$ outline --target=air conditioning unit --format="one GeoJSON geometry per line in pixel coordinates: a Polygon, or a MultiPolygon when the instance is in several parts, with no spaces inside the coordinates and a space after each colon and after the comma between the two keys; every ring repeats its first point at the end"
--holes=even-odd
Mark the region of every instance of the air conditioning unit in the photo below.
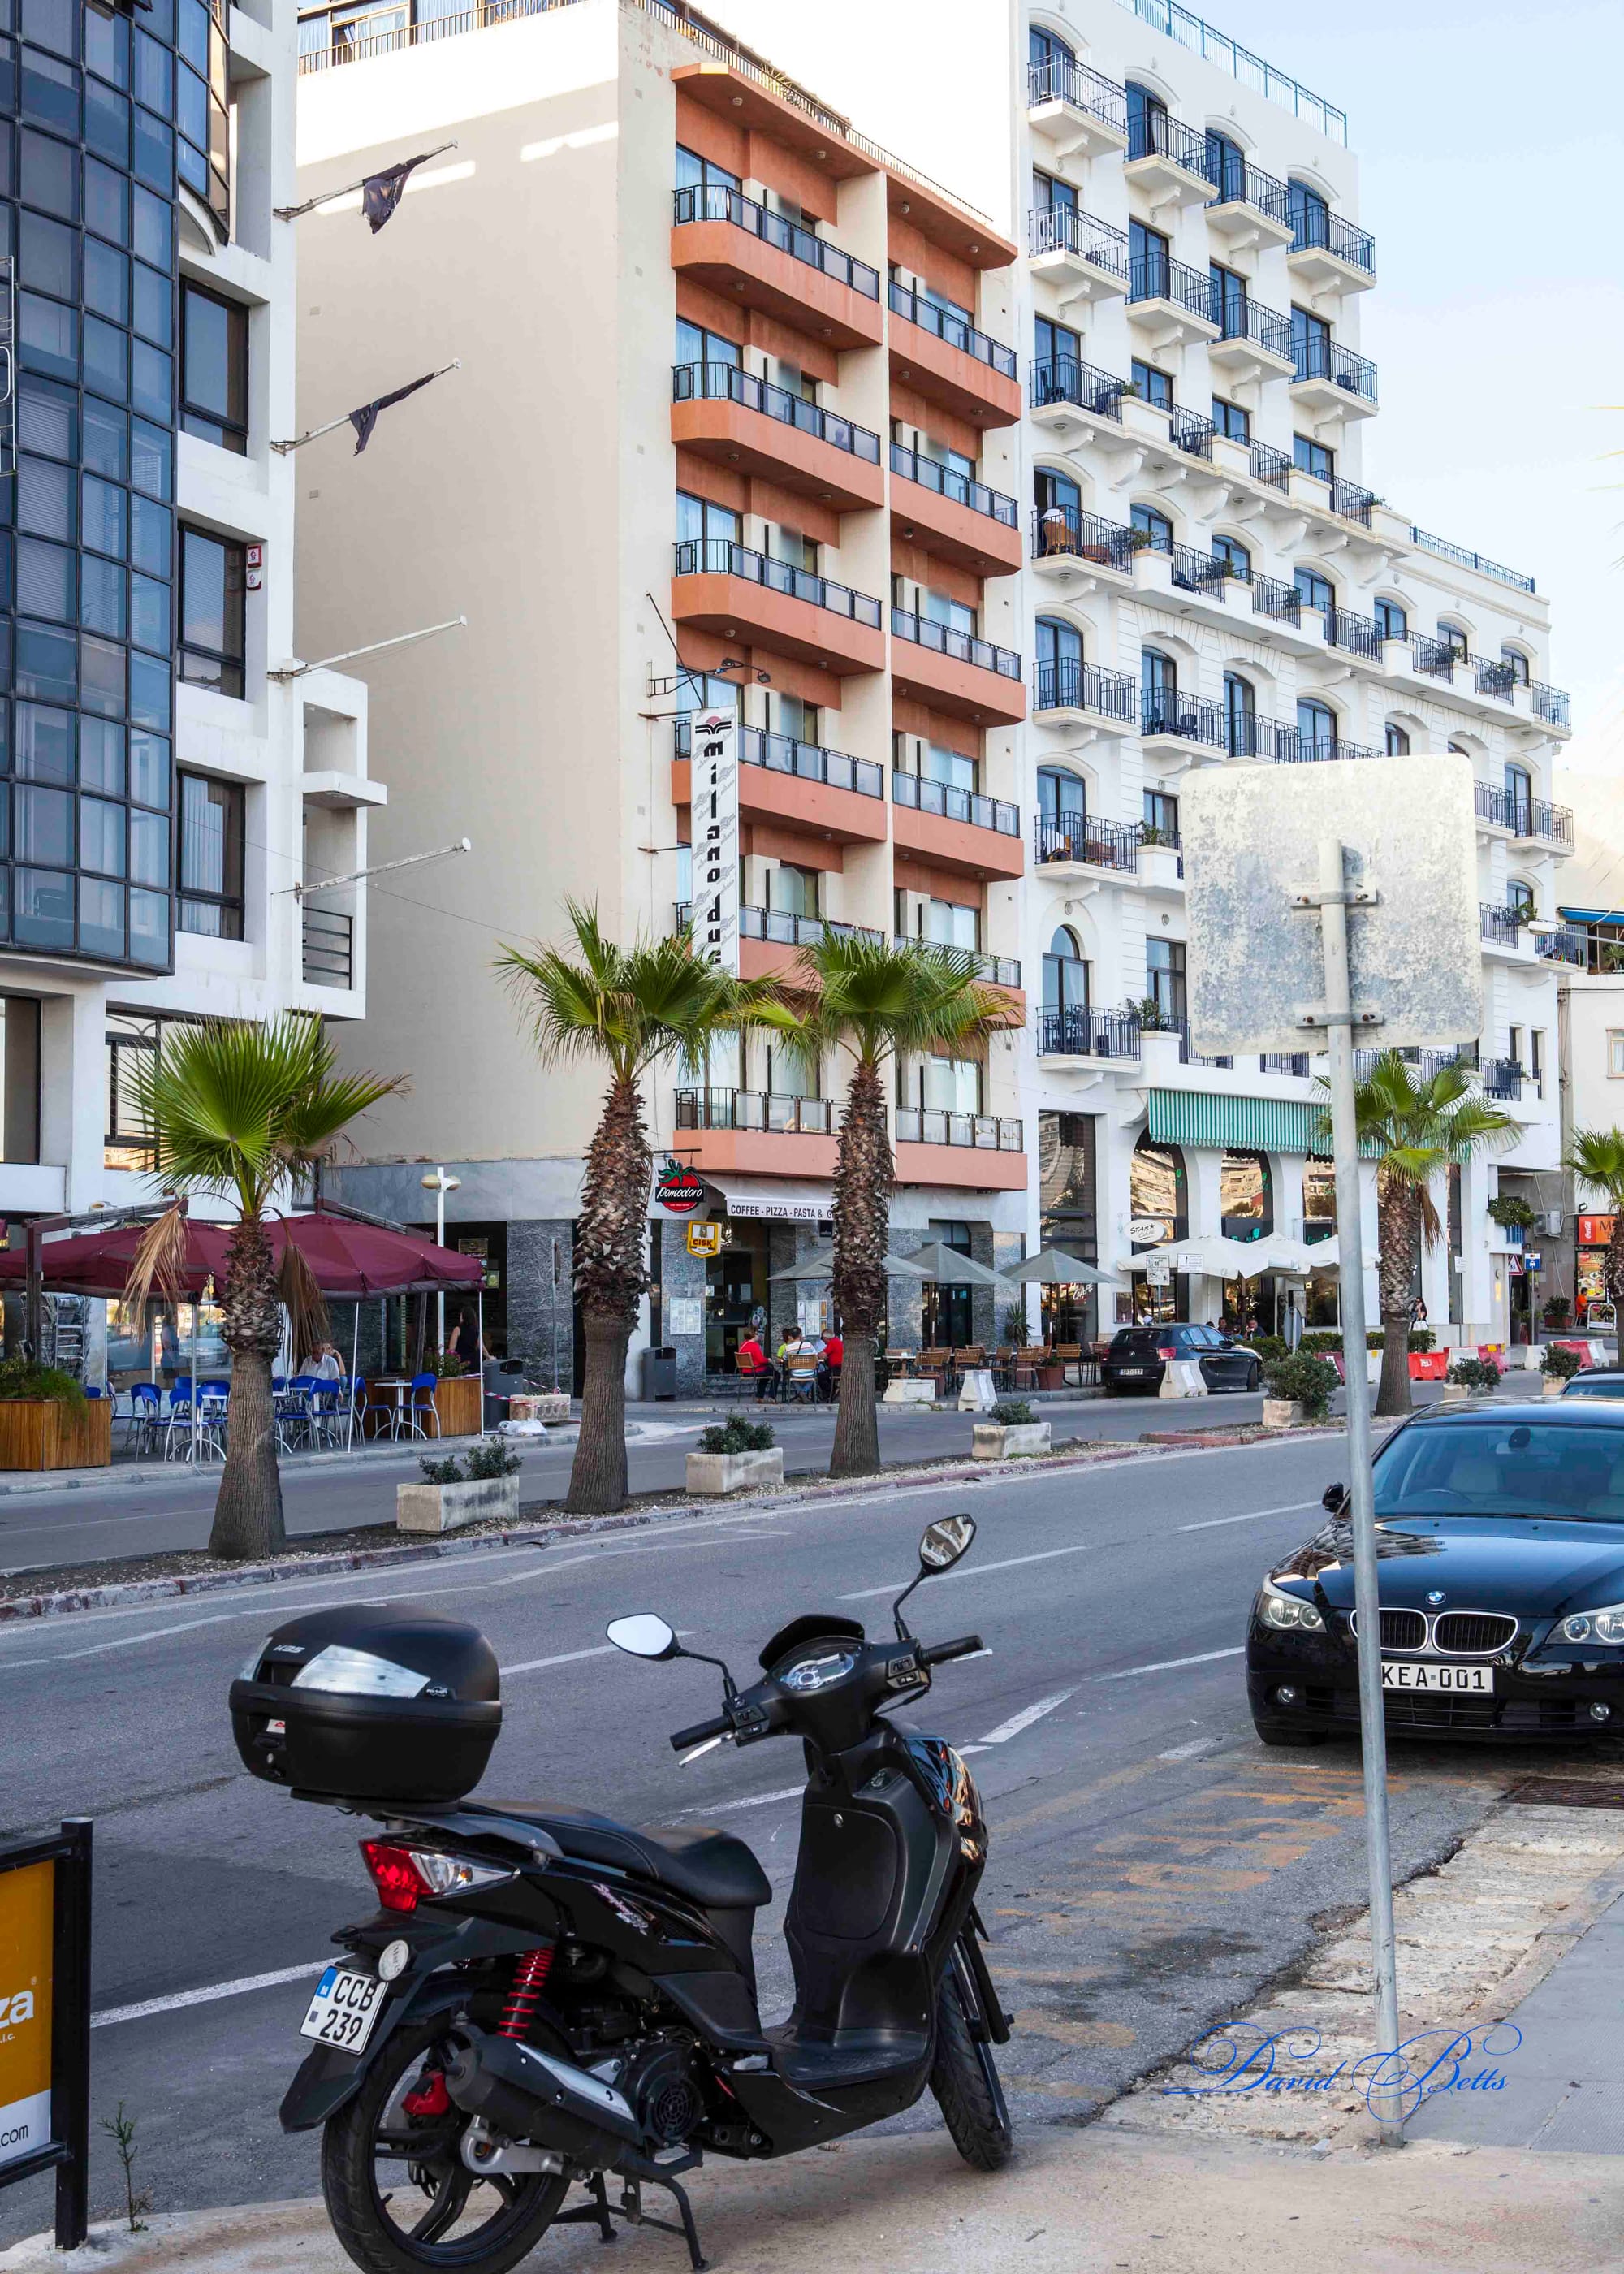
{"type": "Polygon", "coordinates": [[[1560,1234],[1563,1228],[1563,1212],[1560,1208],[1540,1213],[1537,1219],[1538,1228],[1544,1235],[1553,1236],[1560,1234]]]}

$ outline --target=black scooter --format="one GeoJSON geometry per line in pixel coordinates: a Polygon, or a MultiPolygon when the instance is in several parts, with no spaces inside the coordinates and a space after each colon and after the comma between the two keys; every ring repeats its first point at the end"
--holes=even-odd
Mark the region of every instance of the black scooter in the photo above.
{"type": "Polygon", "coordinates": [[[684,1649],[661,1618],[617,1619],[606,1631],[620,1647],[646,1659],[698,1658],[722,1669],[722,1712],[671,1738],[678,1751],[793,1733],[803,1740],[808,1777],[786,1930],[797,1992],[789,2020],[762,2028],[752,1956],[754,1915],[772,1892],[751,1849],[725,1831],[682,1826],[634,1828],[568,1805],[412,1802],[373,1759],[364,1790],[342,1791],[337,1756],[352,1764],[416,1715],[413,1758],[393,1769],[466,1792],[447,1763],[455,1728],[494,1730],[495,1661],[473,1630],[372,1606],[315,1615],[270,1636],[231,1691],[237,1745],[254,1773],[386,1825],[386,1836],[361,1842],[383,1909],[335,1937],[349,1955],[323,1974],[303,2028],[316,2042],[282,2105],[285,2130],[323,2127],[322,2183],[338,2240],[367,2274],[412,2274],[428,2267],[506,2274],[555,2223],[592,2222],[608,2241],[615,2216],[682,2233],[695,2270],[703,2263],[681,2177],[710,2152],[745,2159],[784,2156],[880,2121],[934,2091],[960,2155],[983,2171],[1006,2162],[1011,2131],[992,2050],[1010,2034],[982,1954],[975,1898],[988,1837],[974,1779],[950,1744],[898,1727],[881,1709],[925,1696],[934,1665],[981,1650],[979,1637],[923,1646],[901,1616],[906,1594],[964,1555],[975,1524],[965,1515],[931,1524],[921,1542],[919,1571],[894,1606],[895,1641],[869,1641],[849,1616],[815,1613],[786,1625],[761,1652],[763,1678],[741,1690],[722,1661],[684,1649]],[[643,2188],[667,2189],[681,2225],[645,2216],[643,2188]],[[460,1677],[447,1636],[464,1638],[460,1677]],[[574,2182],[589,2200],[565,2210],[574,2182]]]}

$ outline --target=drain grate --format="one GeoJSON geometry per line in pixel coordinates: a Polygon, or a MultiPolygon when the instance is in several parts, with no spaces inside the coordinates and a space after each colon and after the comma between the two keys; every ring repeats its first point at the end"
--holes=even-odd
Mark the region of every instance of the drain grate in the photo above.
{"type": "Polygon", "coordinates": [[[1624,1786],[1571,1779],[1536,1776],[1523,1780],[1507,1796],[1514,1803],[1578,1808],[1624,1810],[1624,1786]]]}

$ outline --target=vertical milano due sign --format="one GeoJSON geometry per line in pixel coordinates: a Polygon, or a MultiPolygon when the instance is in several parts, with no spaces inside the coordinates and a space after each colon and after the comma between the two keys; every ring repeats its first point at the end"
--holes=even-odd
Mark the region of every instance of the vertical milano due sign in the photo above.
{"type": "Polygon", "coordinates": [[[732,712],[707,711],[694,715],[691,731],[692,766],[692,812],[695,823],[694,945],[703,960],[735,975],[740,970],[739,821],[737,723],[732,712]]]}

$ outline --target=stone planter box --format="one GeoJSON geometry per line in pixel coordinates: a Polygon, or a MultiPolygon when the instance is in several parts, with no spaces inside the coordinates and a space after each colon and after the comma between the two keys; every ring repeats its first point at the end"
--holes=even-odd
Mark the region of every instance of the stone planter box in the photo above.
{"type": "Polygon", "coordinates": [[[935,1404],[936,1398],[936,1386],[935,1382],[928,1378],[898,1377],[887,1384],[882,1402],[892,1405],[911,1404],[935,1404]]]}
{"type": "Polygon", "coordinates": [[[396,1530],[418,1535],[447,1533],[476,1521],[516,1521],[519,1507],[517,1474],[506,1477],[441,1485],[417,1482],[396,1486],[396,1530]]]}
{"type": "Polygon", "coordinates": [[[1301,1425],[1304,1419],[1305,1409],[1301,1403],[1266,1397],[1263,1403],[1262,1416],[1263,1427],[1272,1428],[1285,1428],[1301,1425]]]}
{"type": "Polygon", "coordinates": [[[0,1470],[49,1470],[109,1465],[111,1461],[112,1402],[106,1397],[89,1400],[79,1410],[55,1399],[0,1400],[0,1470]]]}
{"type": "Polygon", "coordinates": [[[1045,1453],[1050,1449],[1052,1427],[1046,1421],[1030,1424],[1008,1426],[993,1423],[976,1423],[974,1427],[973,1457],[978,1461],[999,1461],[1045,1453]]]}
{"type": "Polygon", "coordinates": [[[1468,1385],[1462,1383],[1455,1383],[1446,1381],[1442,1386],[1440,1402],[1447,1404],[1463,1404],[1469,1401],[1473,1393],[1468,1385]]]}
{"type": "Polygon", "coordinates": [[[750,1488],[769,1488],[784,1483],[784,1456],[781,1447],[733,1454],[688,1453],[686,1459],[686,1489],[691,1495],[724,1496],[750,1488]]]}
{"type": "Polygon", "coordinates": [[[1567,1386],[1567,1378],[1554,1374],[1544,1376],[1541,1394],[1545,1397],[1555,1397],[1562,1395],[1567,1386]]]}

